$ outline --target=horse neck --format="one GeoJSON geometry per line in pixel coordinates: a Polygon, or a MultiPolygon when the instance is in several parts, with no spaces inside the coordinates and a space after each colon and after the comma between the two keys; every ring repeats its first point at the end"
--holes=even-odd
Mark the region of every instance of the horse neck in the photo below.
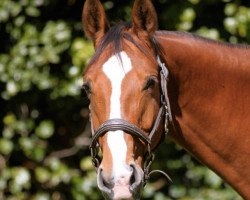
{"type": "Polygon", "coordinates": [[[171,106],[176,122],[176,127],[177,131],[171,133],[172,138],[190,152],[203,163],[209,167],[223,178],[241,194],[245,199],[250,199],[250,161],[249,157],[250,147],[249,143],[250,141],[250,97],[249,93],[250,89],[250,50],[242,48],[230,47],[226,45],[220,45],[213,42],[209,42],[189,36],[171,33],[163,34],[158,32],[155,37],[162,47],[165,55],[165,61],[171,74],[169,86],[171,106]]]}

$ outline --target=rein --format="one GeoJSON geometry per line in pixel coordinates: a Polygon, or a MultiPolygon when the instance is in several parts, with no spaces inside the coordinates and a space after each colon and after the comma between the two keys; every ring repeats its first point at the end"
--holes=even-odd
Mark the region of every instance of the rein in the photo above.
{"type": "Polygon", "coordinates": [[[157,56],[157,61],[159,66],[161,82],[161,106],[160,108],[152,129],[148,136],[144,131],[135,125],[126,120],[117,118],[115,119],[110,119],[101,124],[97,130],[94,130],[91,114],[91,107],[90,110],[90,114],[89,119],[91,124],[92,140],[89,148],[90,148],[92,160],[94,166],[97,171],[100,165],[101,159],[98,154],[99,150],[99,146],[98,139],[109,131],[114,131],[121,130],[128,134],[139,138],[143,142],[147,145],[147,150],[144,163],[144,177],[143,182],[145,186],[152,173],[159,172],[163,174],[167,178],[169,182],[172,182],[171,178],[164,172],[159,170],[154,170],[150,172],[150,167],[155,157],[152,151],[151,146],[151,142],[153,137],[158,129],[160,123],[164,120],[165,135],[169,134],[168,133],[168,124],[173,122],[167,88],[167,84],[169,79],[169,72],[165,65],[161,60],[159,56],[157,56]]]}

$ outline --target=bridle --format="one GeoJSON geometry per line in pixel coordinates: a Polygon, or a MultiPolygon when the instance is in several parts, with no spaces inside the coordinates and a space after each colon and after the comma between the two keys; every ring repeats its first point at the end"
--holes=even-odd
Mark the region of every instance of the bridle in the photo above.
{"type": "MultiPolygon", "coordinates": [[[[101,124],[97,130],[94,130],[91,114],[91,107],[90,110],[90,114],[89,118],[91,125],[92,136],[92,140],[89,148],[90,148],[92,160],[94,166],[97,171],[100,165],[101,159],[98,154],[99,150],[99,146],[98,139],[109,131],[114,131],[121,130],[130,135],[137,137],[143,142],[147,145],[147,153],[145,154],[144,169],[144,179],[143,181],[145,186],[150,174],[149,169],[154,159],[154,155],[151,148],[151,142],[153,137],[157,131],[160,124],[165,119],[164,125],[165,129],[165,136],[168,132],[168,126],[169,122],[172,122],[172,118],[169,99],[168,94],[167,88],[167,84],[169,79],[169,72],[165,65],[161,60],[159,56],[157,56],[157,61],[159,66],[161,83],[161,106],[160,108],[152,129],[148,136],[146,136],[145,132],[141,129],[135,125],[123,119],[117,118],[108,120],[101,124]]],[[[167,174],[167,178],[171,180],[168,175],[167,174]]]]}

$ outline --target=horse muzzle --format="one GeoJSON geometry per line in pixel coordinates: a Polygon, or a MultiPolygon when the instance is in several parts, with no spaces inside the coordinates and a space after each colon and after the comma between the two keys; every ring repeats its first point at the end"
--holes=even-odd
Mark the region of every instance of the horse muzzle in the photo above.
{"type": "Polygon", "coordinates": [[[109,177],[105,176],[105,172],[104,171],[101,167],[98,169],[97,176],[97,182],[98,188],[102,191],[103,195],[106,199],[115,200],[139,200],[143,186],[143,180],[144,175],[143,171],[139,166],[135,164],[130,164],[131,173],[127,174],[126,175],[114,178],[115,177],[109,177]]]}

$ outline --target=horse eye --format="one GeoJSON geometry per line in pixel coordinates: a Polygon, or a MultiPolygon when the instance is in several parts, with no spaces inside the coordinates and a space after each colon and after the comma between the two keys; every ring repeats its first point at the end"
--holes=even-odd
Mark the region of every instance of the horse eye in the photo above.
{"type": "Polygon", "coordinates": [[[86,106],[90,104],[90,92],[91,94],[90,84],[88,83],[84,83],[82,86],[81,96],[83,100],[83,105],[86,106]]]}
{"type": "Polygon", "coordinates": [[[91,87],[89,82],[85,82],[84,84],[83,82],[82,88],[87,95],[89,95],[91,92],[91,87]]]}
{"type": "Polygon", "coordinates": [[[149,77],[143,89],[144,90],[146,90],[150,88],[153,88],[156,82],[155,78],[154,77],[150,77],[150,79],[149,77]]]}

